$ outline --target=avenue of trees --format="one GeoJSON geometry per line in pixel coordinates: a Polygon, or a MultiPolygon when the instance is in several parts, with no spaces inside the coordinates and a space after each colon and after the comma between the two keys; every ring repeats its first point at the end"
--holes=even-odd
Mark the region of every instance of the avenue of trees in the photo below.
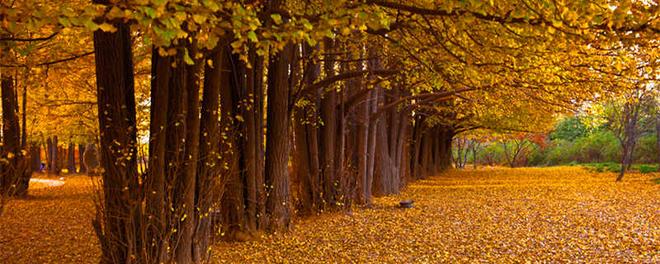
{"type": "MultiPolygon", "coordinates": [[[[294,217],[370,205],[372,197],[397,193],[409,182],[437,174],[452,166],[452,143],[457,135],[485,129],[500,131],[546,131],[557,114],[565,113],[582,105],[611,98],[624,98],[623,116],[638,116],[638,95],[658,77],[658,4],[641,1],[399,1],[391,0],[323,1],[106,0],[81,1],[1,0],[0,5],[0,74],[2,81],[2,155],[0,193],[3,200],[27,195],[29,179],[42,144],[53,165],[62,154],[69,158],[68,171],[76,170],[75,160],[85,156],[83,146],[98,144],[101,172],[94,227],[102,248],[104,263],[200,263],[208,260],[213,239],[245,240],[263,233],[288,231],[294,217]],[[68,150],[52,151],[65,144],[68,150]]],[[[625,147],[634,144],[629,135],[638,122],[626,117],[620,137],[625,147]]],[[[513,166],[519,149],[507,149],[507,158],[513,166]]],[[[621,158],[629,162],[634,146],[621,158]]]]}

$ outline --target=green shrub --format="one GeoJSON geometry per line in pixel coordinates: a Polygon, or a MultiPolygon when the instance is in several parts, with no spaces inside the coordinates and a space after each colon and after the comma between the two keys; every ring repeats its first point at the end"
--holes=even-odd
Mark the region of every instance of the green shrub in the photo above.
{"type": "Polygon", "coordinates": [[[657,172],[658,170],[659,169],[655,166],[649,165],[640,165],[639,170],[640,173],[646,173],[657,172]]]}
{"type": "Polygon", "coordinates": [[[606,170],[610,172],[614,172],[617,173],[621,171],[621,165],[616,163],[606,163],[606,170]]]}
{"type": "Polygon", "coordinates": [[[657,160],[657,155],[658,151],[656,141],[656,135],[642,135],[639,139],[634,152],[634,161],[637,163],[655,163],[657,160]]]}

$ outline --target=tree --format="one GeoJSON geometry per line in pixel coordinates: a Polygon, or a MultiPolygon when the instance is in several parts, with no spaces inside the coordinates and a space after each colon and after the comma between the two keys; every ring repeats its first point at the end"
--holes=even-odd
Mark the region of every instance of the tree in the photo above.
{"type": "Polygon", "coordinates": [[[637,141],[641,133],[640,120],[649,109],[651,101],[649,96],[654,91],[643,87],[638,88],[618,100],[613,100],[603,107],[604,114],[606,121],[606,127],[614,133],[619,141],[621,148],[621,170],[616,180],[621,182],[626,170],[630,169],[633,159],[633,155],[637,141]]]}
{"type": "Polygon", "coordinates": [[[554,129],[550,134],[550,140],[561,139],[565,140],[572,141],[580,137],[585,136],[587,132],[587,128],[581,121],[579,117],[575,116],[572,116],[561,119],[554,129]]]}
{"type": "MultiPolygon", "coordinates": [[[[4,207],[4,203],[7,197],[16,196],[23,197],[27,195],[29,183],[32,171],[30,168],[29,159],[21,143],[21,133],[18,112],[18,100],[15,80],[13,75],[4,69],[0,73],[0,79],[2,106],[2,141],[0,165],[0,196],[4,207]]],[[[2,61],[11,60],[9,52],[5,42],[0,42],[0,48],[2,51],[2,61]]]]}
{"type": "Polygon", "coordinates": [[[510,138],[501,141],[502,147],[504,152],[504,156],[508,165],[512,168],[519,165],[526,165],[527,161],[527,157],[530,151],[535,147],[539,146],[538,142],[543,141],[543,136],[539,137],[532,134],[523,133],[513,134],[510,138]]]}
{"type": "Polygon", "coordinates": [[[659,150],[658,157],[657,156],[659,165],[660,163],[660,111],[656,110],[655,121],[656,140],[657,148],[659,150]]]}
{"type": "MultiPolygon", "coordinates": [[[[370,205],[372,196],[396,193],[409,181],[435,175],[451,167],[452,141],[459,134],[478,129],[492,129],[499,132],[543,132],[557,113],[565,113],[607,92],[620,90],[621,80],[612,72],[626,60],[612,54],[611,48],[636,39],[638,45],[652,46],[657,29],[647,3],[624,1],[611,9],[592,4],[559,1],[547,4],[510,1],[494,4],[471,1],[435,3],[379,1],[227,1],[220,5],[213,1],[96,1],[92,4],[67,0],[60,9],[36,0],[26,0],[9,9],[3,5],[3,40],[21,44],[9,47],[21,55],[19,61],[2,63],[7,67],[26,68],[24,98],[33,102],[22,109],[35,115],[28,138],[52,137],[48,159],[54,172],[61,153],[54,137],[70,138],[70,143],[89,143],[99,133],[103,184],[95,227],[103,249],[105,262],[166,262],[197,263],[207,260],[211,235],[220,227],[229,239],[244,240],[265,230],[277,232],[289,229],[295,205],[308,215],[331,209],[350,209],[353,202],[370,205]],[[68,45],[93,32],[94,62],[87,45],[68,45]],[[149,148],[146,170],[138,170],[139,150],[149,148]],[[52,41],[58,44],[31,47],[23,42],[52,41]],[[49,84],[70,88],[55,91],[49,84]],[[56,74],[41,74],[51,67],[56,74]],[[93,62],[96,71],[84,67],[93,62]]],[[[512,167],[523,150],[509,152],[512,167]]],[[[18,126],[10,125],[12,140],[18,126]]],[[[8,115],[7,124],[19,120],[8,115]]],[[[624,71],[621,78],[633,76],[624,71]]]]}
{"type": "Polygon", "coordinates": [[[138,206],[134,201],[138,201],[138,193],[134,192],[138,187],[136,136],[134,81],[130,32],[128,25],[117,21],[114,25],[117,31],[113,32],[94,31],[94,46],[96,63],[99,127],[103,128],[100,137],[100,150],[103,167],[103,195],[100,202],[103,209],[94,221],[94,226],[103,251],[102,263],[129,263],[132,259],[137,258],[140,251],[140,240],[136,239],[140,229],[138,206]]]}

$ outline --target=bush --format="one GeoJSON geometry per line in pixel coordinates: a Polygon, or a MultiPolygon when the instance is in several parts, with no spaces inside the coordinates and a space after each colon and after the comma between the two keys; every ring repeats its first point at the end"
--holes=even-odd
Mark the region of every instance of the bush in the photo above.
{"type": "Polygon", "coordinates": [[[646,173],[657,172],[658,170],[659,169],[655,166],[651,165],[640,165],[639,170],[640,173],[646,173]]]}
{"type": "Polygon", "coordinates": [[[497,143],[492,143],[485,146],[478,154],[478,160],[487,165],[502,165],[505,161],[504,155],[504,151],[501,145],[497,143]]]}
{"type": "Polygon", "coordinates": [[[595,168],[595,171],[598,172],[604,172],[604,166],[602,164],[598,164],[595,168]]]}
{"type": "Polygon", "coordinates": [[[620,164],[611,162],[604,162],[602,163],[587,163],[583,164],[583,166],[596,172],[619,172],[621,167],[620,164]]]}
{"type": "Polygon", "coordinates": [[[575,143],[573,149],[569,152],[575,155],[575,160],[582,162],[610,162],[619,160],[620,150],[619,142],[616,137],[612,132],[601,130],[591,133],[586,137],[578,138],[575,143]]]}
{"type": "Polygon", "coordinates": [[[546,148],[543,153],[544,156],[543,163],[550,166],[555,165],[566,164],[566,163],[574,161],[573,156],[570,152],[573,147],[571,142],[566,140],[561,139],[557,139],[551,141],[549,145],[546,148]]]}
{"type": "Polygon", "coordinates": [[[653,163],[657,162],[657,157],[658,153],[656,135],[645,135],[640,137],[635,150],[634,155],[634,159],[636,163],[653,163]]]}
{"type": "Polygon", "coordinates": [[[619,164],[611,163],[607,163],[606,167],[608,172],[613,172],[617,173],[621,171],[621,165],[619,164]]]}

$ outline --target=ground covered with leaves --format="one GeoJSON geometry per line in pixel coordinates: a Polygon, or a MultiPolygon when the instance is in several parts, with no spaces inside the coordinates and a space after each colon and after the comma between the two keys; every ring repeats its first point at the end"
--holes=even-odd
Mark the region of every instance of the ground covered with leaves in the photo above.
{"type": "MultiPolygon", "coordinates": [[[[562,168],[490,169],[455,171],[414,183],[399,195],[376,199],[373,208],[356,208],[349,213],[332,213],[298,220],[293,230],[287,234],[266,236],[256,241],[233,243],[223,242],[213,248],[213,263],[428,263],[557,261],[586,262],[627,262],[660,263],[660,186],[652,181],[657,174],[630,174],[620,183],[614,183],[615,174],[609,173],[594,173],[575,167],[562,168]],[[413,209],[400,209],[395,206],[403,199],[414,199],[413,209]]],[[[94,213],[92,183],[88,177],[77,176],[64,179],[65,185],[58,186],[35,182],[29,199],[12,201],[0,219],[0,263],[98,263],[99,249],[90,223],[94,213]]]]}
{"type": "Polygon", "coordinates": [[[93,191],[91,178],[84,176],[74,176],[61,179],[36,175],[40,180],[30,183],[29,196],[25,199],[11,200],[0,219],[0,263],[97,263],[100,256],[100,250],[91,223],[94,213],[93,191]]]}
{"type": "Polygon", "coordinates": [[[577,167],[535,169],[484,169],[476,171],[456,171],[411,184],[401,195],[376,199],[374,209],[358,209],[349,214],[325,215],[305,220],[297,224],[291,233],[283,236],[269,236],[259,241],[243,243],[225,243],[215,247],[216,261],[222,263],[408,263],[509,262],[544,261],[605,263],[622,262],[660,263],[660,186],[652,182],[653,175],[631,174],[621,183],[614,183],[615,175],[610,173],[591,173],[577,167]],[[402,199],[415,199],[414,209],[401,209],[394,207],[402,199]]]}

